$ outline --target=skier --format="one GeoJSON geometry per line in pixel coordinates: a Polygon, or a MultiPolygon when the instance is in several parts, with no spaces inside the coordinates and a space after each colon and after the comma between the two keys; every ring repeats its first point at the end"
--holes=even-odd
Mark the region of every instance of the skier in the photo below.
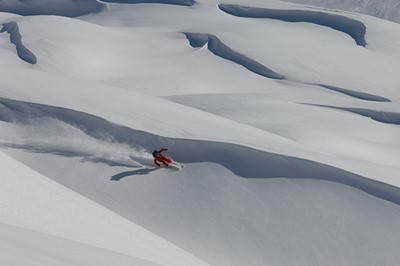
{"type": "Polygon", "coordinates": [[[152,154],[154,158],[154,163],[158,166],[160,167],[161,165],[157,162],[161,162],[167,168],[172,161],[172,160],[168,158],[163,155],[162,156],[162,152],[169,150],[165,148],[163,148],[159,150],[154,150],[152,154]]]}

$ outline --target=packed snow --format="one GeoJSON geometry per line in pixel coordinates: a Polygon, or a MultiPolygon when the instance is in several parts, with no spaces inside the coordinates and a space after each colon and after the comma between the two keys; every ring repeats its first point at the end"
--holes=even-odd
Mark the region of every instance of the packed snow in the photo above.
{"type": "Polygon", "coordinates": [[[218,1],[214,0],[22,1],[2,0],[0,4],[0,67],[2,72],[0,94],[0,263],[6,265],[328,265],[395,265],[399,261],[400,235],[400,92],[399,88],[400,24],[358,13],[342,5],[343,11],[314,7],[311,0],[296,4],[285,1],[239,0],[218,1]],[[168,147],[165,155],[184,165],[182,170],[154,167],[151,151],[168,147]]]}

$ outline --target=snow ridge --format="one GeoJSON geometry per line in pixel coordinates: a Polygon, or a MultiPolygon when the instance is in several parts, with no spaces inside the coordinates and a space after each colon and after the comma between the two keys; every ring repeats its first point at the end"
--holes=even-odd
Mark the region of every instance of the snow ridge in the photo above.
{"type": "Polygon", "coordinates": [[[254,60],[243,55],[233,50],[225,44],[215,36],[210,34],[192,33],[183,33],[189,41],[191,46],[195,48],[204,46],[208,42],[208,49],[214,54],[220,57],[238,64],[241,65],[250,71],[257,74],[268,78],[275,79],[285,79],[284,76],[277,73],[254,60]]]}
{"type": "Polygon", "coordinates": [[[342,16],[330,14],[322,12],[301,10],[281,10],[262,8],[248,7],[236,5],[232,5],[220,4],[219,7],[222,11],[235,16],[251,18],[262,18],[275,19],[290,22],[307,22],[328,27],[346,33],[352,37],[358,45],[365,47],[367,43],[365,39],[366,27],[362,22],[342,16]]]}
{"type": "Polygon", "coordinates": [[[374,120],[383,123],[396,125],[400,125],[400,113],[394,112],[390,112],[380,111],[363,108],[340,107],[339,107],[324,105],[314,105],[317,106],[326,107],[350,112],[361,115],[367,117],[369,117],[374,120]]]}
{"type": "Polygon", "coordinates": [[[148,3],[163,4],[175,5],[190,6],[194,5],[196,2],[193,0],[103,0],[103,2],[115,3],[130,4],[144,4],[148,3]]]}
{"type": "Polygon", "coordinates": [[[395,22],[400,23],[400,2],[397,0],[384,0],[386,1],[378,0],[343,0],[339,1],[335,0],[283,0],[290,2],[315,6],[354,12],[370,15],[380,18],[386,19],[395,22]]]}
{"type": "MultiPolygon", "coordinates": [[[[166,138],[115,124],[96,116],[64,108],[0,98],[1,115],[0,120],[9,122],[24,123],[29,119],[44,117],[51,117],[78,128],[86,134],[97,139],[107,142],[111,139],[114,144],[128,144],[133,151],[140,149],[148,151],[137,158],[142,163],[151,165],[152,161],[149,153],[156,147],[171,147],[171,154],[175,160],[185,163],[212,162],[222,165],[237,175],[246,178],[270,178],[279,177],[316,179],[336,182],[357,188],[377,197],[400,205],[400,188],[393,186],[324,164],[309,160],[262,151],[247,147],[233,144],[208,141],[166,138]]],[[[53,152],[49,149],[41,150],[37,148],[32,149],[36,152],[53,153],[64,156],[71,156],[71,153],[53,152]]],[[[93,162],[104,162],[100,159],[93,162]]],[[[112,180],[117,180],[122,177],[116,177],[112,180]]],[[[82,152],[82,157],[86,153],[82,152]]]]}
{"type": "Polygon", "coordinates": [[[18,14],[23,16],[38,15],[55,15],[71,17],[75,17],[80,16],[91,13],[96,13],[101,11],[105,6],[105,5],[95,0],[59,0],[55,1],[51,0],[16,0],[12,1],[0,1],[0,12],[6,12],[18,14]]]}
{"type": "Polygon", "coordinates": [[[316,84],[314,85],[318,85],[321,87],[338,92],[345,94],[352,97],[368,101],[385,102],[391,102],[391,100],[384,97],[379,96],[360,92],[342,88],[335,86],[328,85],[324,84],[316,84]]]}
{"type": "Polygon", "coordinates": [[[21,39],[22,39],[17,23],[13,22],[11,22],[3,24],[3,28],[0,31],[1,32],[7,31],[10,35],[10,39],[11,43],[15,44],[18,56],[24,61],[31,64],[35,64],[37,63],[37,59],[35,55],[24,46],[21,39]]]}

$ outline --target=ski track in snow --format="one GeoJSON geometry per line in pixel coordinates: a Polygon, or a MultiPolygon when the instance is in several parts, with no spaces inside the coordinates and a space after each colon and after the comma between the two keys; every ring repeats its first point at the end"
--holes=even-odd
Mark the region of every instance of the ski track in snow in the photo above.
{"type": "MultiPolygon", "coordinates": [[[[93,138],[109,144],[110,138],[115,145],[131,147],[133,153],[137,155],[139,163],[151,164],[150,152],[156,147],[171,147],[171,154],[175,160],[185,163],[210,162],[220,164],[239,176],[247,178],[272,178],[277,177],[318,179],[336,182],[357,188],[377,197],[400,205],[400,188],[367,178],[327,165],[309,160],[261,151],[246,147],[232,144],[195,140],[174,139],[159,136],[115,124],[96,116],[64,108],[0,98],[1,115],[0,120],[20,124],[28,123],[34,124],[40,118],[47,117],[61,121],[83,132],[93,138]]],[[[35,152],[51,153],[68,157],[80,156],[87,160],[94,162],[106,162],[110,164],[125,166],[130,163],[113,160],[99,156],[105,151],[97,151],[95,156],[87,153],[87,148],[82,149],[82,151],[60,150],[56,142],[44,148],[31,143],[20,147],[35,152]]],[[[3,147],[18,148],[18,145],[3,144],[3,147]]],[[[122,177],[118,176],[112,179],[117,180],[122,177]]],[[[125,155],[130,153],[127,147],[125,155]]],[[[104,144],[99,146],[104,147],[104,144]]]]}

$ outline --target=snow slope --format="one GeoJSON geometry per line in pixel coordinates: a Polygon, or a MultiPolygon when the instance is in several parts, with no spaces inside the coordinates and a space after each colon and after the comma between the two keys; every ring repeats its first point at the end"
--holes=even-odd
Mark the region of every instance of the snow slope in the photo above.
{"type": "MultiPolygon", "coordinates": [[[[174,265],[178,263],[197,264],[201,265],[202,263],[184,252],[147,231],[133,224],[114,213],[56,183],[24,166],[0,152],[1,160],[1,192],[2,196],[1,209],[2,232],[6,227],[3,223],[51,235],[119,253],[124,254],[127,260],[136,261],[149,261],[157,264],[174,265]]],[[[39,238],[39,248],[42,249],[54,241],[40,234],[28,233],[27,238],[39,238]]],[[[11,238],[18,237],[10,242],[2,240],[2,244],[10,245],[17,242],[24,230],[13,229],[17,235],[11,234],[11,238]]],[[[22,251],[36,253],[33,247],[19,247],[22,251]]],[[[57,250],[56,249],[45,252],[44,257],[48,257],[50,262],[51,254],[57,250]]],[[[78,245],[73,245],[69,242],[70,249],[78,249],[78,245]]],[[[122,260],[124,256],[119,257],[115,253],[116,258],[122,260]]],[[[61,263],[67,263],[66,259],[61,259],[61,263]]],[[[13,258],[8,258],[8,260],[14,263],[13,258]]],[[[64,245],[69,244],[60,240],[64,245]]],[[[84,248],[90,251],[90,247],[84,248]]],[[[29,257],[24,259],[29,261],[29,257]]]]}
{"type": "Polygon", "coordinates": [[[44,234],[34,231],[28,230],[5,224],[0,224],[0,231],[1,238],[0,243],[0,250],[1,262],[6,265],[55,265],[59,266],[72,265],[80,265],[84,266],[93,265],[108,265],[112,264],[123,265],[161,265],[142,260],[129,256],[124,255],[120,253],[114,253],[104,249],[95,248],[91,246],[76,242],[55,237],[50,235],[44,234]]]}
{"type": "Polygon", "coordinates": [[[394,264],[398,261],[400,197],[399,79],[400,25],[376,18],[353,13],[318,9],[327,18],[347,18],[366,25],[365,47],[357,45],[349,34],[317,23],[293,22],[254,16],[261,9],[271,9],[282,14],[303,14],[317,9],[278,1],[227,1],[201,0],[192,5],[107,3],[104,9],[76,18],[42,15],[29,17],[0,12],[1,24],[17,23],[23,44],[37,59],[36,65],[22,61],[6,33],[0,34],[1,71],[0,114],[1,183],[7,208],[2,208],[0,231],[16,249],[14,257],[0,252],[0,261],[17,264],[18,254],[38,264],[53,265],[49,258],[56,258],[62,266],[70,259],[83,264],[111,261],[168,265],[361,265],[394,264]],[[185,168],[178,172],[153,168],[151,150],[168,146],[168,155],[185,164],[185,168]],[[248,6],[250,17],[238,17],[222,11],[220,4],[248,6]],[[91,252],[87,262],[80,255],[65,257],[56,251],[57,246],[91,252]],[[25,233],[28,241],[39,241],[38,250],[21,243],[25,233]],[[72,221],[83,221],[75,224],[65,219],[66,212],[72,221]],[[263,75],[270,70],[274,75],[263,75]]]}
{"type": "Polygon", "coordinates": [[[396,22],[400,22],[400,6],[399,1],[395,0],[387,0],[383,1],[375,0],[344,0],[338,1],[328,0],[284,0],[286,1],[313,6],[330,8],[331,9],[336,9],[361,13],[370,15],[385,19],[396,22]]]}

